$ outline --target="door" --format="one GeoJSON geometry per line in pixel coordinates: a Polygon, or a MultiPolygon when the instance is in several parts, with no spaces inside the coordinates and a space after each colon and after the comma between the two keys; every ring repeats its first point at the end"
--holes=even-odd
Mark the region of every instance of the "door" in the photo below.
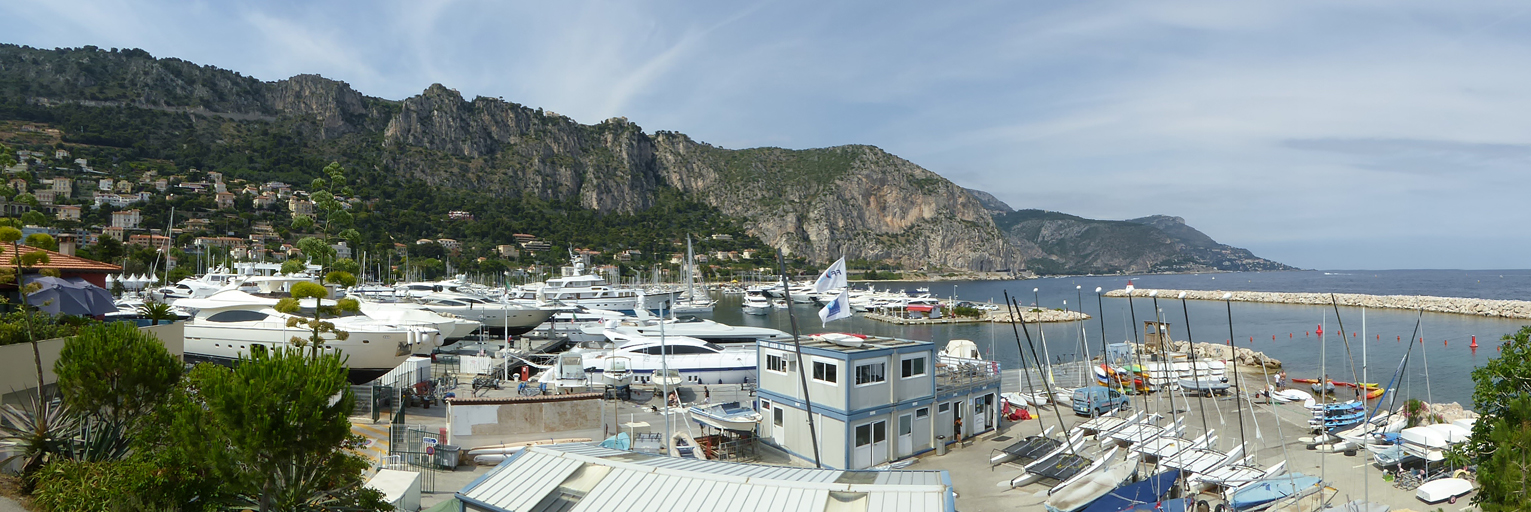
{"type": "Polygon", "coordinates": [[[778,446],[785,447],[786,435],[784,424],[784,408],[777,406],[770,409],[773,420],[771,431],[771,436],[774,443],[778,446]]]}
{"type": "Polygon", "coordinates": [[[992,417],[989,413],[989,409],[992,404],[993,394],[979,397],[974,400],[973,415],[973,431],[986,430],[993,426],[990,422],[992,417]]]}
{"type": "Polygon", "coordinates": [[[913,413],[900,415],[898,420],[897,443],[897,455],[899,459],[913,455],[913,413]]]}
{"type": "Polygon", "coordinates": [[[852,455],[852,462],[851,467],[854,469],[862,469],[871,467],[872,455],[872,424],[865,424],[855,427],[854,436],[854,447],[852,455]]]}
{"type": "Polygon", "coordinates": [[[871,463],[868,467],[877,464],[881,464],[888,461],[889,451],[886,421],[878,421],[871,424],[873,439],[871,458],[871,463]]]}
{"type": "Polygon", "coordinates": [[[958,440],[966,436],[970,429],[967,423],[963,408],[963,401],[950,402],[950,407],[952,411],[954,438],[953,436],[953,440],[958,440]]]}

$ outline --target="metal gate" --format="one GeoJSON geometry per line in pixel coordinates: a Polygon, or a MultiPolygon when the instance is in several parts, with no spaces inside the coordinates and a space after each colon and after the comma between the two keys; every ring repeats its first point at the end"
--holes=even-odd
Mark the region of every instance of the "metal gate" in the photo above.
{"type": "Polygon", "coordinates": [[[418,472],[421,476],[421,492],[432,493],[436,492],[434,486],[437,463],[436,448],[441,445],[428,442],[427,438],[440,442],[439,432],[423,426],[390,424],[389,469],[393,469],[418,472]]]}

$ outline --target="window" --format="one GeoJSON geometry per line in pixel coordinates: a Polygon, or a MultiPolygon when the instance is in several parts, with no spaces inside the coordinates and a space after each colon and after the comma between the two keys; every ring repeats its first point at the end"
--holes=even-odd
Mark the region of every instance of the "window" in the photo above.
{"type": "Polygon", "coordinates": [[[813,361],[813,378],[816,380],[833,384],[838,384],[838,376],[837,374],[838,366],[834,363],[818,361],[813,361]]]}
{"type": "Polygon", "coordinates": [[[920,418],[929,417],[929,408],[921,408],[916,410],[916,417],[920,418]]]}
{"type": "Polygon", "coordinates": [[[943,403],[938,405],[938,413],[948,413],[950,409],[950,404],[943,403]]]}
{"type": "Polygon", "coordinates": [[[908,378],[922,376],[926,375],[926,359],[923,355],[919,357],[911,358],[902,360],[902,378],[908,378]]]}
{"type": "Polygon", "coordinates": [[[760,402],[762,410],[768,410],[772,409],[772,401],[763,399],[760,402]]]}
{"type": "Polygon", "coordinates": [[[265,320],[268,316],[267,314],[255,311],[241,310],[231,310],[217,313],[208,317],[206,321],[215,322],[233,322],[256,321],[265,320]]]}
{"type": "Polygon", "coordinates": [[[768,354],[766,357],[766,369],[770,371],[785,373],[787,372],[787,366],[785,358],[775,354],[768,354]]]}
{"type": "Polygon", "coordinates": [[[773,420],[774,426],[778,427],[782,427],[784,423],[784,408],[773,408],[773,420]]]}
{"type": "Polygon", "coordinates": [[[885,381],[885,371],[886,363],[882,362],[859,364],[855,367],[855,381],[856,385],[864,385],[880,383],[885,381]]]}

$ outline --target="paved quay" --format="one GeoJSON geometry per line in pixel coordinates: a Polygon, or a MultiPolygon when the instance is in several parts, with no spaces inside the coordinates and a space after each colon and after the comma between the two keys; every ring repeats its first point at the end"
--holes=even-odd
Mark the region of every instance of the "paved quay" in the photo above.
{"type": "MultiPolygon", "coordinates": [[[[1444,503],[1429,507],[1414,498],[1414,491],[1398,489],[1383,479],[1383,471],[1369,463],[1370,455],[1362,449],[1357,455],[1323,454],[1307,449],[1303,440],[1310,414],[1301,404],[1254,404],[1252,414],[1246,402],[1243,425],[1246,450],[1264,467],[1287,460],[1289,470],[1322,477],[1339,492],[1333,503],[1365,499],[1393,506],[1393,510],[1472,510],[1463,499],[1456,506],[1444,503]]],[[[1020,438],[1040,433],[1045,426],[1058,425],[1059,417],[1068,428],[1088,420],[1069,411],[1050,408],[1032,409],[1035,419],[1017,422],[1001,421],[997,431],[969,439],[943,456],[929,452],[917,458],[907,469],[950,471],[959,511],[1042,510],[1048,484],[1036,484],[1014,489],[1008,488],[1007,481],[1021,473],[1020,466],[1008,464],[990,468],[989,456],[1020,438]]],[[[1219,438],[1218,448],[1225,451],[1240,443],[1240,425],[1234,400],[1227,396],[1200,401],[1176,396],[1173,408],[1164,395],[1152,395],[1145,399],[1133,398],[1133,408],[1172,417],[1184,417],[1186,438],[1194,438],[1211,428],[1219,438]]],[[[636,387],[633,401],[603,401],[603,406],[613,411],[604,428],[517,435],[455,436],[453,442],[464,449],[495,444],[558,438],[588,438],[598,441],[614,432],[612,423],[647,422],[657,431],[663,428],[664,416],[652,408],[660,402],[653,391],[636,387]]],[[[451,500],[454,493],[485,473],[490,467],[467,464],[434,474],[435,493],[422,493],[422,509],[451,500]]],[[[429,409],[409,407],[405,424],[434,430],[446,426],[445,407],[437,404],[429,409]]],[[[753,401],[752,393],[735,385],[708,386],[712,402],[753,401]]],[[[387,418],[376,424],[368,417],[352,418],[359,433],[382,431],[386,441],[387,418]]],[[[682,401],[701,401],[701,387],[681,386],[682,401]]],[[[698,426],[679,416],[671,423],[677,431],[689,428],[693,435],[701,433],[698,426]]],[[[788,460],[761,448],[762,464],[791,464],[788,460]]],[[[509,397],[515,394],[514,388],[490,391],[488,397],[509,397]]],[[[1198,496],[1215,506],[1220,500],[1213,494],[1198,496]]],[[[1092,453],[1101,443],[1087,439],[1086,450],[1092,453]]],[[[1143,464],[1139,473],[1146,476],[1155,468],[1143,464]]],[[[466,386],[461,386],[458,394],[467,394],[466,386]]]]}

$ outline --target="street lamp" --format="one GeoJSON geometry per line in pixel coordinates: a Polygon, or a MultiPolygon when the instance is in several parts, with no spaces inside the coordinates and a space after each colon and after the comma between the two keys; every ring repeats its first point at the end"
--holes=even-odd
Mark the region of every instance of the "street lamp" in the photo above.
{"type": "Polygon", "coordinates": [[[1034,287],[1033,291],[1034,293],[1034,305],[1040,310],[1040,302],[1038,292],[1039,288],[1034,287]]]}

